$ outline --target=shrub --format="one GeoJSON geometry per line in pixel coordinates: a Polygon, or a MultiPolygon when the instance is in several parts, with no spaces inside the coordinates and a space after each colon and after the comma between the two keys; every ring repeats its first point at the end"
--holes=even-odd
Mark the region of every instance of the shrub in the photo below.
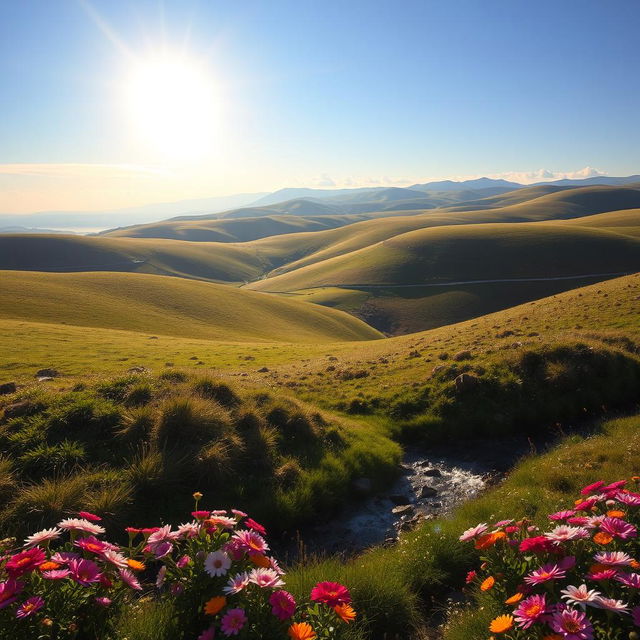
{"type": "Polygon", "coordinates": [[[226,408],[232,408],[238,406],[241,402],[239,396],[234,392],[230,386],[225,383],[208,378],[199,378],[192,385],[193,390],[202,397],[214,400],[226,408]]]}

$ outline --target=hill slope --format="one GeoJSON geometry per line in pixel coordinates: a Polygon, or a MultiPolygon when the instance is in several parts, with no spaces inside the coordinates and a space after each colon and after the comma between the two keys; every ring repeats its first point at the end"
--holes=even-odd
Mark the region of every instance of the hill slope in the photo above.
{"type": "Polygon", "coordinates": [[[140,274],[106,273],[54,274],[4,271],[0,275],[0,297],[3,301],[0,318],[38,322],[118,329],[230,342],[243,340],[252,341],[320,342],[347,340],[375,339],[380,335],[360,320],[339,311],[210,283],[140,274]]]}

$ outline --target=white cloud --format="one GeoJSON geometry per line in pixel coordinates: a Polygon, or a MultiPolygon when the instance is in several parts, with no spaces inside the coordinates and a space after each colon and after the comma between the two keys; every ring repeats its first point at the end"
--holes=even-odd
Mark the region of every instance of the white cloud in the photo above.
{"type": "Polygon", "coordinates": [[[592,167],[586,167],[575,171],[556,171],[543,168],[533,171],[526,171],[522,172],[518,171],[509,172],[505,172],[497,174],[490,174],[488,177],[508,180],[525,184],[529,184],[544,181],[550,181],[562,179],[584,179],[592,177],[603,176],[608,174],[592,167]]]}
{"type": "Polygon", "coordinates": [[[13,164],[0,164],[0,175],[66,178],[94,177],[107,178],[129,176],[133,173],[138,174],[157,175],[165,172],[161,170],[137,165],[121,164],[58,163],[17,163],[13,164]]]}

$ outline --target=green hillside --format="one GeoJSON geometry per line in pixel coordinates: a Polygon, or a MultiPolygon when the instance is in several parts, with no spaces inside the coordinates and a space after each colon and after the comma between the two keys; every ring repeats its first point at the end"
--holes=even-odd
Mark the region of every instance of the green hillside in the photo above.
{"type": "Polygon", "coordinates": [[[1,319],[115,329],[227,342],[248,341],[324,342],[346,340],[376,339],[380,334],[359,320],[339,311],[211,283],[141,274],[109,273],[60,274],[7,271],[0,274],[0,297],[3,301],[0,311],[1,319]]]}

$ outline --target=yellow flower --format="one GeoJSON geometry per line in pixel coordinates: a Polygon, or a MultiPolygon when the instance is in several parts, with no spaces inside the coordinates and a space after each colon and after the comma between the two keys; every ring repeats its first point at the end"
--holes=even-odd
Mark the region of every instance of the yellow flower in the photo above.
{"type": "Polygon", "coordinates": [[[514,621],[514,617],[511,615],[501,615],[496,618],[490,623],[489,630],[494,633],[503,633],[509,631],[513,627],[514,621]]]}
{"type": "Polygon", "coordinates": [[[199,501],[203,496],[204,495],[200,492],[194,492],[193,494],[193,498],[197,501],[199,501]]]}
{"type": "Polygon", "coordinates": [[[210,599],[205,605],[204,610],[205,614],[209,615],[214,616],[222,610],[225,606],[227,601],[225,597],[221,596],[215,596],[210,599]]]}

